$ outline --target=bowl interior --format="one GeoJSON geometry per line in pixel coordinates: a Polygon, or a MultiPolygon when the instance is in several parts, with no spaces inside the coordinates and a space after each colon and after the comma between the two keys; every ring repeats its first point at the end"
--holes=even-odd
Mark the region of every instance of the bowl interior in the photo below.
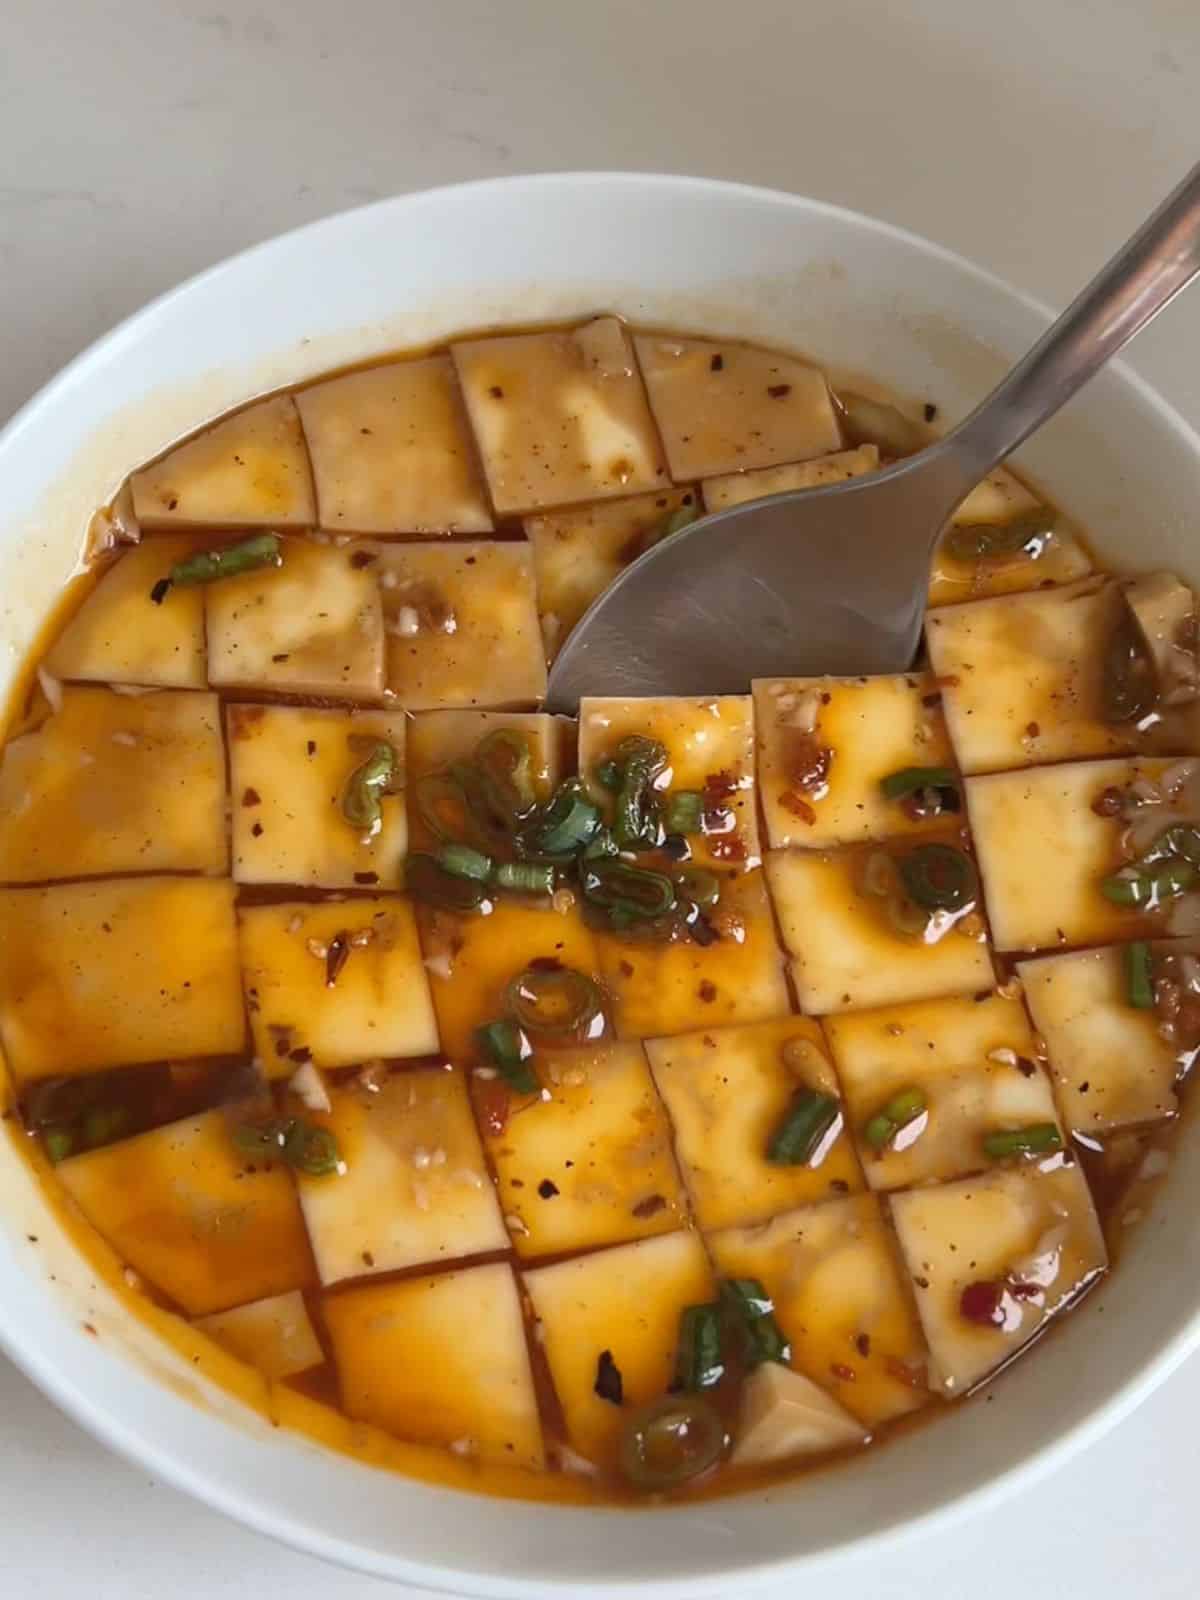
{"type": "MultiPolygon", "coordinates": [[[[613,309],[638,322],[748,337],[796,348],[841,373],[864,374],[907,395],[935,401],[945,422],[964,414],[1045,326],[1045,314],[981,272],[911,236],[800,198],[697,180],[594,174],[491,182],[400,198],[319,223],[247,253],[156,302],[69,366],[0,436],[0,691],[4,690],[76,558],[87,517],[130,468],[203,420],[252,395],[372,354],[431,341],[453,331],[613,309]]],[[[205,1390],[128,1315],[75,1253],[14,1150],[0,1141],[0,1338],[17,1361],[79,1420],[171,1481],[262,1530],[372,1572],[472,1593],[526,1597],[566,1586],[601,1596],[638,1581],[690,1593],[778,1574],[779,1567],[961,1511],[1053,1462],[1137,1401],[1195,1343],[1200,1302],[1200,1234],[1190,1216],[1200,1185],[1200,1142],[1183,1138],[1164,1200],[1140,1229],[1129,1259],[1041,1349],[994,1385],[995,1403],[973,1402],[850,1466],[760,1494],[656,1513],[585,1511],[464,1497],[354,1464],[264,1425],[223,1394],[205,1390]]],[[[1021,453],[1022,465],[1088,527],[1108,563],[1171,566],[1200,583],[1200,550],[1188,523],[1200,492],[1200,441],[1138,382],[1120,368],[1105,373],[1021,453]]]]}

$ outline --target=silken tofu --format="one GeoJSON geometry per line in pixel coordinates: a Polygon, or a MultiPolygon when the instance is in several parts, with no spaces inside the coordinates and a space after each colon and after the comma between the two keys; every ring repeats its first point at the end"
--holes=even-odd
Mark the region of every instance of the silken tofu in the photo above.
{"type": "Polygon", "coordinates": [[[735,472],[705,479],[701,485],[706,511],[716,512],[759,498],[802,489],[824,487],[878,470],[880,464],[879,449],[868,443],[850,450],[838,451],[806,461],[742,472],[735,472]]]}
{"type": "Polygon", "coordinates": [[[229,1351],[273,1380],[283,1379],[325,1363],[325,1356],[309,1316],[302,1293],[297,1289],[197,1318],[195,1325],[229,1351]]]}
{"type": "Polygon", "coordinates": [[[454,709],[420,712],[408,719],[407,788],[410,832],[414,847],[426,850],[439,843],[423,820],[417,792],[423,778],[444,772],[453,762],[470,761],[480,743],[494,732],[508,732],[524,739],[529,751],[529,779],[535,799],[543,803],[558,785],[573,754],[574,724],[571,719],[540,713],[454,709]]]}

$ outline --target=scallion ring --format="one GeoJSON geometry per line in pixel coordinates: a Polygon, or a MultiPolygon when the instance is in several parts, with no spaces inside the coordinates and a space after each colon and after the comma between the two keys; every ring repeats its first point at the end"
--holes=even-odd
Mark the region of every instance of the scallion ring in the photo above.
{"type": "Polygon", "coordinates": [[[571,967],[545,967],[529,966],[511,981],[506,992],[506,1007],[520,1028],[535,1036],[569,1036],[583,1034],[603,1011],[603,999],[598,985],[587,975],[571,967]]]}
{"type": "Polygon", "coordinates": [[[977,878],[973,864],[965,853],[949,845],[931,843],[920,845],[899,857],[897,865],[903,885],[910,899],[924,910],[961,911],[977,898],[977,878]]]}
{"type": "Polygon", "coordinates": [[[382,825],[382,798],[388,792],[396,777],[398,768],[396,752],[391,744],[382,741],[374,746],[367,758],[350,773],[343,788],[340,805],[343,816],[354,828],[374,833],[382,825]]]}

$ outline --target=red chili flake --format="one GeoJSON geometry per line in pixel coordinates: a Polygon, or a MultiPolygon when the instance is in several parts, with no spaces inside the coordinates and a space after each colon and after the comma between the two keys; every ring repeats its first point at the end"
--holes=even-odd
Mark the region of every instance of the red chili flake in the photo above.
{"type": "Polygon", "coordinates": [[[833,1363],[830,1369],[832,1373],[839,1381],[848,1382],[852,1382],[856,1381],[856,1375],[855,1370],[843,1363],[833,1363]]]}
{"type": "Polygon", "coordinates": [[[936,418],[938,413],[938,409],[937,405],[931,402],[924,403],[923,412],[924,420],[928,423],[932,423],[936,418]]]}
{"type": "Polygon", "coordinates": [[[633,976],[635,970],[633,964],[626,959],[622,959],[619,964],[619,971],[621,975],[627,978],[633,976]]]}
{"type": "Polygon", "coordinates": [[[810,802],[792,791],[784,791],[779,797],[779,801],[783,808],[809,826],[815,825],[817,818],[816,811],[810,802]]]}
{"type": "Polygon", "coordinates": [[[736,834],[712,838],[709,845],[711,855],[716,859],[724,861],[744,861],[748,853],[744,840],[736,834]]]}
{"type": "Polygon", "coordinates": [[[262,836],[264,829],[262,823],[256,821],[253,825],[251,829],[252,836],[256,838],[262,836]]]}
{"type": "Polygon", "coordinates": [[[718,991],[716,985],[710,980],[705,979],[699,986],[697,993],[700,1000],[706,1003],[711,1003],[716,1000],[718,991]]]}
{"type": "Polygon", "coordinates": [[[498,400],[503,398],[503,390],[501,386],[497,385],[492,385],[489,390],[490,397],[498,400]]]}
{"type": "Polygon", "coordinates": [[[378,883],[378,874],[371,871],[354,873],[354,883],[362,885],[372,885],[378,883]]]}
{"type": "Polygon", "coordinates": [[[311,739],[306,742],[306,753],[311,758],[317,751],[317,743],[311,739]]]}
{"type": "Polygon", "coordinates": [[[840,1194],[848,1194],[850,1189],[849,1183],[845,1180],[841,1179],[833,1179],[830,1183],[830,1189],[834,1192],[840,1194]]]}
{"type": "Polygon", "coordinates": [[[767,391],[768,396],[772,398],[782,398],[787,396],[791,391],[791,385],[786,383],[782,383],[768,386],[767,391]]]}
{"type": "Polygon", "coordinates": [[[871,1342],[869,1334],[861,1333],[855,1337],[855,1346],[858,1352],[863,1358],[867,1358],[870,1353],[871,1342]]]}
{"type": "Polygon", "coordinates": [[[1092,803],[1091,809],[1096,815],[1107,818],[1118,816],[1123,808],[1123,798],[1121,790],[1113,785],[1104,789],[1092,803]]]}
{"type": "Polygon", "coordinates": [[[710,371],[715,372],[719,372],[723,370],[724,364],[723,356],[719,353],[713,355],[710,360],[710,371]]]}
{"type": "Polygon", "coordinates": [[[632,1209],[632,1215],[640,1219],[645,1219],[655,1215],[667,1207],[667,1201],[663,1195],[656,1193],[637,1203],[632,1209]]]}
{"type": "Polygon", "coordinates": [[[928,709],[933,709],[941,706],[943,697],[939,691],[921,696],[921,705],[928,709]]]}
{"type": "Polygon", "coordinates": [[[726,768],[707,775],[704,781],[704,801],[706,806],[718,807],[723,800],[738,792],[740,785],[738,778],[726,768]]]}
{"type": "Polygon", "coordinates": [[[312,1053],[310,1048],[306,1047],[299,1047],[288,1052],[290,1060],[299,1064],[303,1064],[312,1060],[312,1053]]]}
{"type": "Polygon", "coordinates": [[[373,1254],[370,1250],[363,1250],[361,1253],[361,1259],[364,1265],[368,1267],[373,1267],[375,1263],[375,1258],[373,1254]]]}
{"type": "Polygon", "coordinates": [[[789,740],[785,758],[787,775],[796,789],[819,798],[827,785],[834,754],[832,749],[822,745],[814,733],[798,733],[789,740]]]}
{"type": "Polygon", "coordinates": [[[286,662],[289,658],[289,653],[278,653],[271,656],[272,663],[280,664],[286,662]]]}
{"type": "Polygon", "coordinates": [[[150,592],[150,599],[157,605],[161,605],[172,586],[170,578],[164,577],[156,582],[150,592]]]}
{"type": "Polygon", "coordinates": [[[614,1360],[611,1350],[605,1349],[598,1358],[594,1390],[597,1396],[619,1407],[623,1401],[623,1380],[622,1375],[614,1360]]]}
{"type": "Polygon", "coordinates": [[[1035,1076],[1037,1072],[1037,1066],[1036,1062],[1027,1057],[1018,1055],[1016,1062],[1017,1070],[1024,1076],[1028,1078],[1035,1076]]]}
{"type": "Polygon", "coordinates": [[[375,562],[378,558],[377,553],[364,550],[355,550],[350,557],[350,565],[353,569],[360,570],[375,562]]]}
{"type": "Polygon", "coordinates": [[[507,1124],[511,1109],[511,1098],[507,1087],[498,1080],[482,1081],[476,1092],[477,1111],[485,1132],[494,1137],[501,1135],[507,1124]]]}
{"type": "Polygon", "coordinates": [[[99,1337],[97,1330],[93,1324],[89,1322],[84,1322],[82,1326],[85,1332],[94,1339],[99,1337]]]}
{"type": "Polygon", "coordinates": [[[965,1320],[981,1326],[1002,1326],[1004,1321],[1002,1306],[1005,1285],[1000,1280],[981,1280],[965,1286],[960,1295],[960,1313],[965,1320]]]}
{"type": "Polygon", "coordinates": [[[1036,738],[1040,733],[1040,725],[1035,721],[1030,721],[1026,726],[1025,733],[1031,738],[1036,738]]]}
{"type": "Polygon", "coordinates": [[[913,1388],[927,1388],[927,1375],[924,1367],[912,1367],[892,1356],[887,1356],[884,1362],[886,1373],[913,1388]]]}
{"type": "Polygon", "coordinates": [[[350,950],[348,934],[343,930],[335,934],[329,943],[326,958],[326,967],[325,986],[329,988],[334,987],[340,974],[349,958],[350,950]]]}
{"type": "Polygon", "coordinates": [[[252,787],[246,787],[242,796],[241,802],[244,807],[254,807],[261,804],[261,796],[257,790],[252,787]]]}
{"type": "Polygon", "coordinates": [[[541,1198],[548,1199],[558,1196],[559,1192],[558,1186],[551,1180],[547,1178],[542,1180],[538,1186],[538,1193],[541,1198]]]}
{"type": "Polygon", "coordinates": [[[1037,1299],[1043,1292],[1041,1286],[1035,1283],[1027,1281],[1010,1279],[1006,1286],[1009,1293],[1017,1301],[1037,1299]]]}

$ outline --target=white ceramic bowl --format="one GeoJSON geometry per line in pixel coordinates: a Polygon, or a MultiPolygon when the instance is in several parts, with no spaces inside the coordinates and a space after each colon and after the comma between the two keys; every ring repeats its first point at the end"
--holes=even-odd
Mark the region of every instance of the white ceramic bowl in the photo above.
{"type": "MultiPolygon", "coordinates": [[[[74,563],[89,511],[108,497],[128,468],[203,420],[255,394],[359,358],[473,328],[614,309],[638,321],[776,342],[938,403],[943,421],[960,416],[1045,326],[1047,313],[961,260],[901,231],[802,198],[701,180],[592,173],[500,180],[406,196],[318,223],[241,255],[157,301],[75,360],[0,435],[0,690],[74,563]]],[[[365,1468],[263,1424],[223,1393],[199,1390],[190,1372],[119,1308],[67,1243],[14,1150],[0,1140],[0,1338],[10,1354],[53,1399],[111,1446],[228,1514],[297,1546],[376,1574],[487,1596],[608,1595],[640,1582],[649,1594],[743,1593],[754,1581],[783,1577],[849,1544],[879,1547],[911,1529],[941,1525],[1051,1468],[1125,1413],[1181,1360],[1200,1338],[1200,1139],[1186,1138],[1159,1211],[1141,1227],[1129,1260],[1037,1354],[998,1381],[995,1405],[970,1404],[848,1467],[761,1494],[650,1513],[568,1509],[473,1498],[365,1468]]],[[[1094,383],[1021,457],[1046,487],[1089,526],[1110,561],[1170,564],[1200,582],[1200,549],[1190,529],[1200,497],[1200,440],[1128,371],[1114,368],[1094,383]]]]}

